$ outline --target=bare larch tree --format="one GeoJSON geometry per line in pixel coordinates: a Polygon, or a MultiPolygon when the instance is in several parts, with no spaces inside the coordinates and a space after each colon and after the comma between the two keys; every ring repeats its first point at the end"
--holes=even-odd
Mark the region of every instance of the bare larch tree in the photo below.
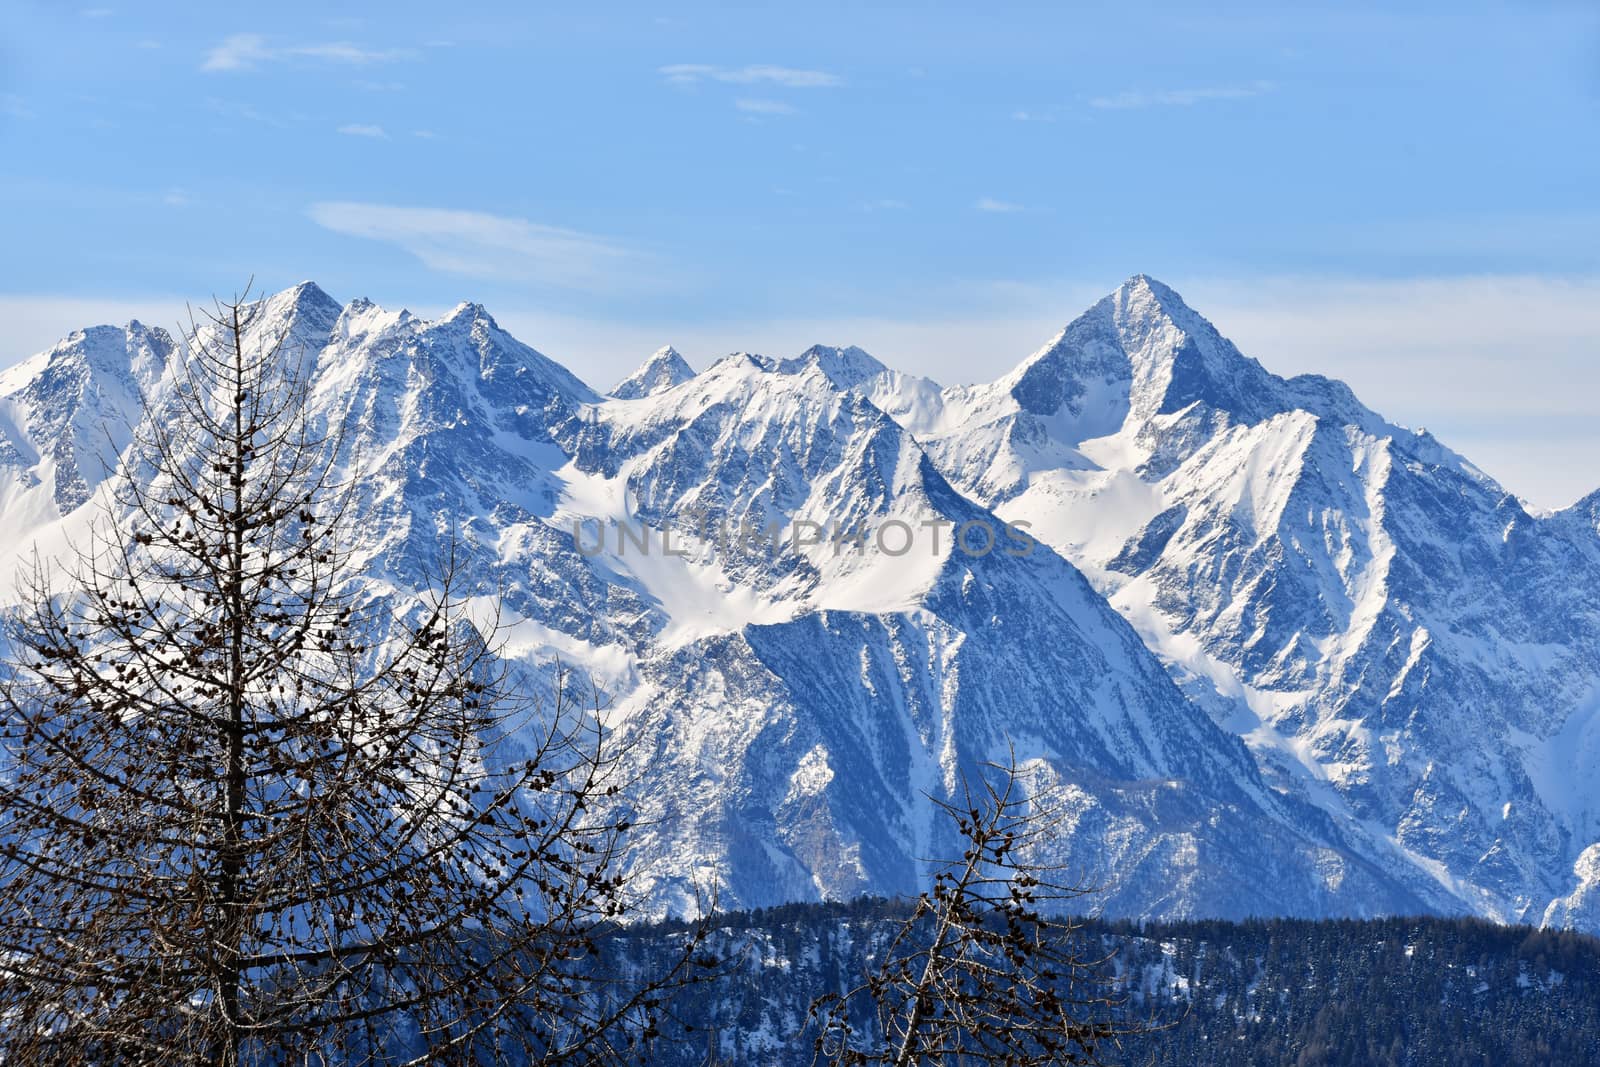
{"type": "Polygon", "coordinates": [[[1102,1063],[1102,1053],[1133,1030],[1117,1019],[1118,1004],[1103,966],[1109,957],[1085,944],[1065,912],[1090,890],[1065,883],[1057,867],[1035,860],[1040,845],[1059,829],[1055,791],[1041,787],[1037,769],[1018,765],[1014,755],[1005,763],[984,763],[976,785],[964,780],[960,803],[934,798],[935,805],[954,822],[963,850],[960,857],[937,863],[930,890],[917,896],[911,914],[887,941],[871,974],[856,988],[818,998],[811,1006],[816,1062],[839,1065],[1040,1067],[1102,1063]]]}
{"type": "Polygon", "coordinates": [[[599,801],[614,790],[615,757],[594,717],[559,676],[542,706],[526,699],[485,632],[470,621],[449,548],[423,595],[388,599],[364,592],[341,540],[354,475],[340,466],[339,428],[315,423],[306,361],[245,295],[206,312],[159,405],[147,410],[102,523],[65,568],[36,563],[25,602],[7,621],[8,661],[0,692],[0,1062],[20,1064],[609,1063],[639,1052],[653,1035],[669,994],[699,963],[691,945],[664,974],[630,983],[608,979],[596,961],[597,941],[624,907],[616,850],[627,821],[599,801]]]}

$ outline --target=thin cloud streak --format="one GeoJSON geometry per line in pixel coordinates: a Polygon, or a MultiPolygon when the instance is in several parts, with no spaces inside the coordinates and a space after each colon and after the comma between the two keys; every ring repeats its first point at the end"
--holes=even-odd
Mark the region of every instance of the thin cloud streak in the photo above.
{"type": "Polygon", "coordinates": [[[318,202],[309,207],[308,216],[321,227],[345,235],[397,245],[436,271],[494,280],[530,282],[564,289],[603,291],[627,281],[641,259],[637,253],[603,237],[517,218],[472,211],[350,202],[318,202]]]}
{"type": "Polygon", "coordinates": [[[344,135],[375,139],[388,139],[389,135],[382,126],[373,124],[348,124],[338,127],[337,132],[344,135]]]}
{"type": "Polygon", "coordinates": [[[758,99],[742,98],[735,101],[735,108],[744,113],[756,115],[769,115],[780,116],[797,114],[797,108],[782,101],[766,99],[758,99]]]}
{"type": "Polygon", "coordinates": [[[417,54],[411,49],[371,49],[345,42],[312,43],[282,46],[272,46],[262,34],[242,33],[229,36],[208,51],[200,69],[206,72],[233,72],[253,70],[265,64],[301,59],[356,66],[413,58],[417,54]]]}
{"type": "Polygon", "coordinates": [[[1240,100],[1261,96],[1274,91],[1275,87],[1271,82],[1258,81],[1245,86],[1206,87],[1149,92],[1141,91],[1129,91],[1111,95],[1094,97],[1089,100],[1089,106],[1099,109],[1123,110],[1165,106],[1189,107],[1203,102],[1240,100]]]}
{"type": "Polygon", "coordinates": [[[686,85],[707,81],[746,85],[759,84],[771,84],[793,89],[826,88],[842,86],[843,78],[825,71],[797,69],[770,65],[749,65],[738,68],[728,68],[702,64],[675,64],[657,68],[669,83],[686,85]]]}

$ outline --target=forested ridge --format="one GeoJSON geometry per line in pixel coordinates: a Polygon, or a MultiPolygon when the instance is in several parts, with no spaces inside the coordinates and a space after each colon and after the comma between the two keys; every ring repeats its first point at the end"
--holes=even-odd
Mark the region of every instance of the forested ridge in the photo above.
{"type": "MultiPolygon", "coordinates": [[[[1126,1038],[1106,1062],[1121,1064],[1248,1065],[1483,1065],[1600,1063],[1600,940],[1582,935],[1460,917],[1316,921],[1281,919],[1155,923],[1084,919],[1078,930],[1083,952],[1107,957],[1102,966],[1117,979],[1124,1019],[1149,1029],[1126,1038]]],[[[856,980],[908,910],[902,901],[863,900],[845,904],[795,904],[729,915],[720,922],[713,948],[732,962],[729,976],[681,1003],[681,1019],[693,1029],[674,1047],[657,1049],[661,1064],[809,1064],[813,1053],[806,1012],[811,997],[856,980]]],[[[658,944],[671,944],[672,923],[618,935],[611,953],[643,963],[658,944]]]]}

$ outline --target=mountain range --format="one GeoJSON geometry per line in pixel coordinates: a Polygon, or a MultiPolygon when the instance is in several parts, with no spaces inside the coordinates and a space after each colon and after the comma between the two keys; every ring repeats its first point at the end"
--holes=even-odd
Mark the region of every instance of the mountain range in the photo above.
{"type": "MultiPolygon", "coordinates": [[[[936,806],[984,761],[1016,756],[1058,787],[1063,804],[1051,851],[1106,914],[1166,919],[1447,913],[1600,930],[1600,492],[1559,513],[1537,514],[1431,435],[1389,423],[1328,377],[1272,375],[1157,280],[1138,275],[1101,300],[999,380],[954,388],[889,369],[861,349],[817,346],[789,359],[735,352],[698,373],[667,347],[606,394],[504,331],[481,305],[463,304],[436,320],[332,298],[310,282],[264,299],[257,338],[287,334],[310,375],[315,418],[344,428],[341,463],[361,473],[350,546],[370,583],[415,590],[436,570],[442,530],[458,531],[463,579],[500,603],[505,657],[536,664],[558,657],[595,679],[629,759],[630,873],[651,914],[688,910],[709,885],[730,908],[914,891],[952,840],[936,806]]],[[[186,354],[185,339],[137,323],[89,328],[0,373],[0,589],[34,550],[56,554],[84,535],[138,420],[157,412],[186,354]]]]}

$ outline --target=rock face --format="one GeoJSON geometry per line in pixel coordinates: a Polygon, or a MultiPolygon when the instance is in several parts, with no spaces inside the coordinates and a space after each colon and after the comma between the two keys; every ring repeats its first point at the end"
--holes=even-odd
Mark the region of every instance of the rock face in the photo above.
{"type": "MultiPolygon", "coordinates": [[[[506,332],[475,304],[430,321],[358,300],[342,307],[308,283],[266,301],[262,333],[287,329],[313,377],[315,417],[345,427],[343,463],[362,474],[353,546],[374,583],[415,588],[437,563],[440,530],[459,530],[468,582],[504,598],[506,656],[535,663],[555,655],[586,670],[608,695],[612,725],[631,741],[632,873],[656,912],[686,908],[709,885],[729,907],[913,890],[946,845],[930,797],[954,796],[981,761],[1014,752],[1060,784],[1066,803],[1052,847],[1107,913],[1161,917],[1462,912],[1596,927],[1594,845],[1600,837],[1600,613],[1589,603],[1600,582],[1595,501],[1540,519],[1433,438],[1384,423],[1337,381],[1277,378],[1241,354],[1169,289],[1140,276],[1108,296],[1005,378],[956,390],[890,371],[860,349],[817,346],[789,360],[736,353],[696,375],[675,351],[663,348],[605,398],[506,332]]],[[[85,331],[0,376],[0,493],[11,538],[56,546],[128,439],[112,434],[107,465],[87,466],[99,427],[156,405],[183,350],[164,334],[134,325],[85,331]]]]}

